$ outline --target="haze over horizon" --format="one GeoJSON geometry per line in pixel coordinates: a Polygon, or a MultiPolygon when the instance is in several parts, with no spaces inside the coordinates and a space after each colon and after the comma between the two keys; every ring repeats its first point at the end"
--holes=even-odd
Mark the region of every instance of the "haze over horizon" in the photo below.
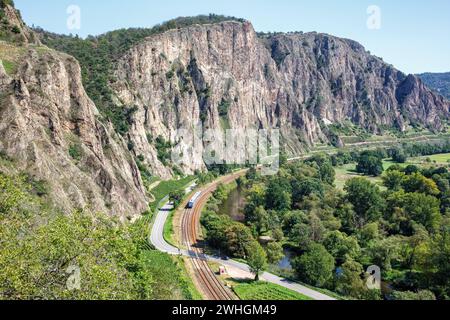
{"type": "Polygon", "coordinates": [[[256,31],[267,32],[271,31],[286,32],[290,31],[321,32],[358,41],[374,54],[381,57],[387,62],[406,73],[443,72],[450,72],[450,41],[446,41],[450,27],[450,2],[437,0],[420,3],[415,2],[379,0],[364,0],[357,3],[349,0],[339,1],[324,0],[314,3],[303,1],[282,0],[277,2],[252,0],[246,1],[231,0],[210,2],[206,0],[192,0],[188,2],[180,0],[169,0],[162,4],[146,0],[134,0],[124,5],[122,1],[114,0],[103,0],[95,1],[79,0],[75,1],[65,0],[60,1],[44,0],[37,2],[32,2],[25,0],[15,0],[16,6],[22,13],[24,19],[27,24],[41,27],[49,31],[62,34],[77,34],[82,37],[100,34],[122,28],[137,27],[146,28],[180,16],[190,16],[213,13],[233,16],[249,20],[254,26],[256,31]],[[81,11],[81,28],[69,30],[67,26],[68,13],[67,8],[71,5],[77,5],[81,11]],[[369,6],[376,6],[381,10],[380,21],[380,29],[370,29],[366,24],[372,13],[368,12],[369,6]]]}

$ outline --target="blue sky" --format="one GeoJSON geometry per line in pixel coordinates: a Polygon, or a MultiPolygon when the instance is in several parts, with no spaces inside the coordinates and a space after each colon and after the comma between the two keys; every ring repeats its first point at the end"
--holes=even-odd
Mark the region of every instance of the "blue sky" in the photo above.
{"type": "Polygon", "coordinates": [[[446,0],[409,1],[405,0],[293,0],[133,0],[126,1],[119,0],[15,0],[16,6],[21,12],[26,24],[39,26],[52,32],[78,34],[83,37],[89,34],[95,35],[123,27],[149,27],[175,17],[212,13],[231,15],[250,20],[257,31],[317,31],[357,40],[373,53],[407,73],[432,72],[450,72],[450,1],[446,0]],[[77,5],[81,10],[81,28],[77,30],[69,30],[67,26],[68,15],[66,11],[70,5],[77,5]],[[367,27],[368,14],[366,9],[371,5],[377,5],[381,10],[381,29],[371,30],[367,27]]]}

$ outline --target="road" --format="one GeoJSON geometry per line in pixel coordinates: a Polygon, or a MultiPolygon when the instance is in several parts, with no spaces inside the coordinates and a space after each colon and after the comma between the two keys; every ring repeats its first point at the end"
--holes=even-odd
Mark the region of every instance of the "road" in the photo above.
{"type": "MultiPolygon", "coordinates": [[[[183,216],[183,243],[185,243],[188,250],[176,248],[165,241],[164,236],[164,226],[173,207],[168,202],[163,206],[158,213],[154,222],[151,233],[150,240],[153,246],[158,250],[167,254],[185,256],[190,258],[199,281],[205,294],[209,300],[227,300],[232,299],[219,287],[224,285],[218,284],[217,279],[210,269],[207,265],[206,261],[210,261],[228,267],[233,267],[246,272],[250,272],[249,267],[245,264],[231,260],[225,260],[219,257],[206,255],[196,246],[198,231],[199,221],[202,209],[217,186],[218,184],[235,180],[239,175],[234,174],[231,176],[223,177],[202,190],[202,196],[197,203],[194,209],[190,210],[186,209],[183,216]]],[[[288,280],[267,272],[261,275],[261,280],[276,284],[297,292],[315,300],[336,300],[331,297],[294,282],[288,280]]]]}

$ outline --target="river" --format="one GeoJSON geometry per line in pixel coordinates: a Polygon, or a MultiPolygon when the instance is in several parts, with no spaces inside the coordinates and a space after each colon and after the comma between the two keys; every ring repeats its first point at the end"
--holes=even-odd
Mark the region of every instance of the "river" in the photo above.
{"type": "MultiPolygon", "coordinates": [[[[233,220],[238,222],[245,223],[245,217],[244,213],[245,203],[245,197],[244,192],[239,186],[229,193],[228,197],[220,207],[219,212],[220,214],[227,215],[233,220]]],[[[288,273],[292,272],[291,260],[294,254],[293,251],[288,248],[284,248],[284,255],[283,259],[276,265],[269,266],[272,271],[279,271],[283,273],[288,273]]]]}
{"type": "Polygon", "coordinates": [[[243,212],[245,207],[245,199],[243,190],[239,186],[230,192],[227,198],[221,206],[219,210],[219,214],[227,215],[235,221],[241,222],[245,222],[245,216],[243,212]]]}

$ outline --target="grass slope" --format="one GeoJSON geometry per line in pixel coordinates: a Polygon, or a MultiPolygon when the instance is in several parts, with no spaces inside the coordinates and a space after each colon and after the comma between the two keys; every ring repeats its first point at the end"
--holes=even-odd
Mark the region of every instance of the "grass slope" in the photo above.
{"type": "Polygon", "coordinates": [[[154,202],[150,204],[150,208],[153,213],[161,204],[160,202],[167,196],[172,192],[186,187],[196,179],[191,176],[189,176],[179,180],[174,180],[164,181],[160,182],[158,186],[151,191],[152,195],[154,196],[155,200],[154,202]]]}

